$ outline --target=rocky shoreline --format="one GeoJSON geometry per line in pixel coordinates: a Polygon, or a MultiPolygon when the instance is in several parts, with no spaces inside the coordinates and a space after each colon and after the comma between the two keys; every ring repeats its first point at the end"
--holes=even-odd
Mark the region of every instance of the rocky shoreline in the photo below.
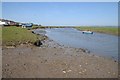
{"type": "Polygon", "coordinates": [[[115,61],[114,60],[105,58],[90,54],[83,49],[68,47],[61,45],[60,45],[54,41],[49,39],[47,39],[42,41],[43,46],[42,44],[39,48],[30,44],[22,44],[18,46],[14,47],[4,47],[2,51],[2,59],[3,57],[2,64],[2,74],[3,78],[117,78],[118,76],[118,63],[115,61]]]}

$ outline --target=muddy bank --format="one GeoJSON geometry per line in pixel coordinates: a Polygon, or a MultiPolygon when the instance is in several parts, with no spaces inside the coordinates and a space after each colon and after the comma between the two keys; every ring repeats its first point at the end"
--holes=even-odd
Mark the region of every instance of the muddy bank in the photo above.
{"type": "Polygon", "coordinates": [[[97,56],[84,52],[84,49],[66,47],[58,44],[52,40],[47,39],[47,40],[42,41],[43,45],[40,47],[36,47],[32,45],[22,45],[15,47],[9,47],[5,48],[5,46],[2,51],[2,67],[3,75],[2,73],[3,78],[117,78],[118,74],[118,63],[115,61],[114,60],[101,57],[97,56]]]}

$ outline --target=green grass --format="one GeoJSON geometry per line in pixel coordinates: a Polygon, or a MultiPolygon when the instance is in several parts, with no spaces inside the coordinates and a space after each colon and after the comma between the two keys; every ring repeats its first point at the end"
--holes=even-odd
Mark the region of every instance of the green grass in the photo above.
{"type": "Polygon", "coordinates": [[[42,39],[42,38],[40,35],[39,37],[36,35],[32,33],[30,33],[32,32],[28,30],[23,28],[17,27],[11,26],[13,27],[3,27],[2,30],[2,44],[5,45],[9,46],[14,45],[22,44],[23,42],[23,44],[28,43],[33,43],[37,41],[38,39],[42,39]]]}
{"type": "Polygon", "coordinates": [[[38,28],[42,29],[49,28],[67,28],[67,26],[32,26],[32,29],[37,29],[38,28]]]}
{"type": "Polygon", "coordinates": [[[43,26],[32,26],[32,29],[44,28],[43,26]]]}
{"type": "MultiPolygon", "coordinates": [[[[120,35],[118,32],[118,28],[110,27],[76,27],[76,29],[81,30],[89,30],[95,32],[104,33],[108,34],[117,35],[117,36],[120,35]]],[[[119,29],[120,31],[120,28],[119,29]]]]}

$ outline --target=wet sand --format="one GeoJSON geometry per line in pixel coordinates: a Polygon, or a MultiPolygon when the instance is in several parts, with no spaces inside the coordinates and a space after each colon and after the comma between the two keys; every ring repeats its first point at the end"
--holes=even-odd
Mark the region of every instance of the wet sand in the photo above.
{"type": "Polygon", "coordinates": [[[42,42],[44,44],[40,47],[38,47],[31,45],[26,45],[22,44],[18,46],[14,47],[3,47],[2,54],[2,74],[3,78],[117,78],[118,76],[118,62],[115,61],[111,59],[101,57],[88,53],[84,50],[83,49],[66,47],[62,45],[60,45],[55,42],[51,40],[48,39],[42,42]]]}

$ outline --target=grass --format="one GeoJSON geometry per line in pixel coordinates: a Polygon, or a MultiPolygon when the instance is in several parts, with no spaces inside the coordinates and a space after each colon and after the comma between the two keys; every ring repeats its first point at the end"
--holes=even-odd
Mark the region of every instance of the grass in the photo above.
{"type": "Polygon", "coordinates": [[[32,26],[32,29],[44,28],[43,26],[32,26]]]}
{"type": "Polygon", "coordinates": [[[42,38],[40,35],[39,37],[36,35],[32,33],[31,34],[31,30],[30,32],[29,30],[18,27],[13,26],[11,27],[3,27],[2,30],[2,44],[5,45],[9,46],[22,44],[23,42],[23,44],[28,43],[32,43],[32,44],[36,42],[38,39],[42,39],[42,38]]]}
{"type": "MultiPolygon", "coordinates": [[[[105,33],[115,35],[120,36],[120,34],[118,32],[118,28],[110,27],[76,27],[76,29],[81,30],[89,30],[94,32],[105,33]]],[[[119,29],[120,31],[120,28],[119,29]]]]}
{"type": "Polygon", "coordinates": [[[67,26],[32,26],[32,29],[36,29],[41,28],[39,29],[51,28],[71,28],[67,26]]]}

